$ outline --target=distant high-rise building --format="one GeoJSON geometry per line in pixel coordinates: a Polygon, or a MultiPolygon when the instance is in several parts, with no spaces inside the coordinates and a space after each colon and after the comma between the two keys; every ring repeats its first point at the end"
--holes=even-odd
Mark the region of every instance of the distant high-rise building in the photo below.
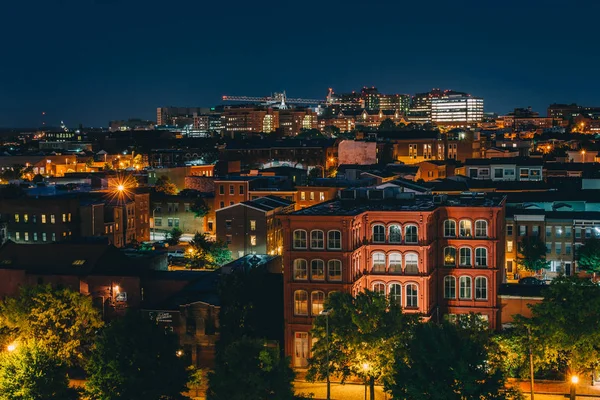
{"type": "Polygon", "coordinates": [[[410,107],[410,103],[411,99],[409,95],[401,94],[395,94],[385,95],[381,94],[378,100],[379,102],[379,110],[385,111],[389,110],[398,111],[404,115],[407,115],[410,107]]]}
{"type": "Polygon", "coordinates": [[[377,88],[373,87],[369,88],[363,87],[361,91],[361,96],[364,102],[364,108],[369,111],[379,111],[379,101],[380,95],[377,88]]]}
{"type": "Polygon", "coordinates": [[[483,120],[484,103],[483,98],[478,97],[474,97],[466,93],[450,91],[445,91],[442,95],[431,99],[431,121],[436,124],[440,125],[463,126],[471,125],[479,123],[483,120]]]}
{"type": "Polygon", "coordinates": [[[172,125],[182,127],[188,125],[192,125],[194,122],[194,114],[208,114],[211,112],[210,108],[196,107],[159,107],[157,110],[157,125],[172,125]]]}

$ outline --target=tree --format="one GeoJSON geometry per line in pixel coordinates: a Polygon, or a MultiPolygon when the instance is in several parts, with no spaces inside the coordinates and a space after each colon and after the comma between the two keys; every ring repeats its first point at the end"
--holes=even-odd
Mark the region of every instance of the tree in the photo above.
{"type": "Polygon", "coordinates": [[[187,386],[188,388],[195,391],[195,397],[198,397],[200,388],[204,380],[204,373],[202,369],[197,368],[194,366],[188,366],[189,380],[187,386]]]}
{"type": "Polygon", "coordinates": [[[0,354],[0,400],[77,400],[79,396],[77,390],[69,387],[66,364],[62,362],[53,354],[44,347],[32,342],[20,342],[13,352],[4,352],[0,354]]]}
{"type": "Polygon", "coordinates": [[[175,227],[170,231],[168,232],[169,240],[170,243],[175,245],[179,243],[180,239],[183,234],[182,230],[176,227],[175,227]]]}
{"type": "Polygon", "coordinates": [[[325,304],[325,309],[329,310],[329,338],[327,338],[326,326],[327,322],[325,317],[315,318],[311,334],[316,341],[312,349],[313,356],[309,361],[307,380],[325,379],[327,372],[339,375],[343,382],[351,376],[362,378],[370,384],[371,400],[375,399],[374,384],[378,379],[389,385],[393,372],[392,368],[395,354],[402,353],[404,343],[410,336],[418,320],[418,315],[402,314],[402,309],[396,302],[390,301],[384,296],[367,290],[354,297],[350,293],[335,292],[328,297],[325,304]],[[327,358],[331,362],[327,365],[327,358]]]}
{"type": "Polygon", "coordinates": [[[577,251],[578,260],[578,264],[579,268],[584,270],[589,273],[591,273],[595,276],[600,270],[600,240],[596,238],[591,238],[586,240],[583,246],[579,247],[577,251]]]}
{"type": "Polygon", "coordinates": [[[265,341],[259,339],[244,338],[232,343],[217,354],[214,372],[209,373],[209,388],[207,394],[207,400],[294,400],[292,383],[294,378],[294,373],[289,365],[289,359],[281,357],[278,349],[265,346],[265,341]]]}
{"type": "Polygon", "coordinates": [[[519,250],[517,259],[518,265],[529,271],[535,272],[544,269],[549,268],[549,262],[546,261],[546,244],[537,236],[525,236],[519,244],[519,250]]]}
{"type": "Polygon", "coordinates": [[[393,131],[397,130],[397,128],[395,124],[390,118],[386,118],[380,123],[379,127],[379,131],[393,131]]]}
{"type": "Polygon", "coordinates": [[[311,129],[301,128],[300,131],[296,137],[299,139],[321,139],[326,137],[317,129],[311,129]]]}
{"type": "Polygon", "coordinates": [[[231,251],[229,251],[226,243],[220,240],[209,240],[206,234],[196,233],[190,244],[191,251],[186,252],[186,255],[193,265],[202,265],[206,268],[217,268],[231,261],[232,260],[231,251]]]}
{"type": "Polygon", "coordinates": [[[324,132],[325,136],[330,137],[336,137],[340,134],[340,130],[338,127],[331,125],[329,125],[324,127],[324,132]]]}
{"type": "Polygon", "coordinates": [[[203,198],[199,197],[198,197],[193,201],[195,202],[191,205],[190,210],[195,213],[195,217],[197,218],[201,218],[206,216],[210,210],[210,208],[206,203],[203,198]]]}
{"type": "Polygon", "coordinates": [[[132,400],[155,399],[169,400],[186,399],[183,393],[189,380],[189,372],[181,355],[177,336],[165,330],[149,319],[142,318],[141,314],[132,312],[120,319],[115,320],[97,336],[89,361],[86,368],[88,376],[86,391],[91,398],[101,400],[132,400]]]}
{"type": "Polygon", "coordinates": [[[107,162],[105,162],[103,166],[103,170],[105,171],[109,171],[113,169],[113,166],[107,162]]]}
{"type": "Polygon", "coordinates": [[[155,184],[154,189],[156,192],[163,193],[167,195],[176,195],[178,191],[176,185],[171,182],[168,176],[164,175],[162,175],[157,179],[155,184]]]}
{"type": "Polygon", "coordinates": [[[530,305],[532,317],[528,318],[517,316],[516,321],[517,326],[523,331],[530,329],[535,351],[544,355],[540,362],[557,366],[564,373],[570,372],[579,373],[591,371],[599,365],[600,355],[600,349],[597,345],[600,341],[600,286],[587,279],[583,279],[575,276],[571,277],[559,276],[543,292],[543,299],[541,303],[530,305]]]}
{"type": "Polygon", "coordinates": [[[44,181],[44,177],[40,174],[36,174],[32,179],[32,182],[35,183],[40,183],[44,181]]]}
{"type": "Polygon", "coordinates": [[[103,324],[99,312],[93,307],[91,298],[69,289],[54,289],[49,285],[40,285],[33,287],[22,287],[18,297],[5,299],[0,305],[0,327],[5,334],[4,339],[5,344],[12,341],[25,342],[33,340],[39,345],[70,365],[80,364],[88,350],[94,334],[103,324]]]}
{"type": "Polygon", "coordinates": [[[408,353],[396,355],[394,366],[394,381],[389,386],[394,398],[406,398],[416,400],[457,400],[502,399],[515,398],[518,394],[505,388],[506,381],[503,371],[490,363],[489,344],[489,336],[479,331],[474,331],[464,326],[447,322],[440,324],[429,322],[417,326],[408,343],[408,353]]]}

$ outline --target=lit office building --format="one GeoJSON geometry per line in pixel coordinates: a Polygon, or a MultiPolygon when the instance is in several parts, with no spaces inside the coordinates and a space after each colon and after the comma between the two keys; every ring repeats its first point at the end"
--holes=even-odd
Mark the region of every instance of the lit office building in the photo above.
{"type": "Polygon", "coordinates": [[[465,93],[449,91],[445,91],[442,96],[431,99],[431,121],[439,125],[463,126],[472,125],[481,122],[483,118],[484,103],[483,98],[473,97],[465,93]]]}

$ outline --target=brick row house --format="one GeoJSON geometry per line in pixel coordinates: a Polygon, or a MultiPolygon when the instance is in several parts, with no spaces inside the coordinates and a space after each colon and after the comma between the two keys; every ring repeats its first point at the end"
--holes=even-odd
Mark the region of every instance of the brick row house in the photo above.
{"type": "Polygon", "coordinates": [[[455,319],[462,314],[477,313],[494,329],[499,327],[500,310],[497,293],[503,278],[505,196],[498,195],[437,196],[402,193],[396,190],[357,189],[341,191],[339,199],[280,216],[284,232],[283,270],[284,279],[285,353],[292,357],[294,368],[306,367],[310,352],[312,320],[322,311],[326,297],[333,291],[343,291],[356,294],[366,288],[384,294],[402,306],[405,312],[422,314],[426,320],[455,319]]]}

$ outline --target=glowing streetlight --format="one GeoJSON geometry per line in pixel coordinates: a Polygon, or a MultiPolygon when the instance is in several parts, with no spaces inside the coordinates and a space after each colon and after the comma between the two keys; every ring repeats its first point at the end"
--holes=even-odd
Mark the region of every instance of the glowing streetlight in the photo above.
{"type": "Polygon", "coordinates": [[[365,374],[365,394],[364,399],[367,400],[367,386],[368,382],[367,377],[367,373],[370,367],[369,363],[368,362],[364,362],[362,365],[362,368],[365,374]]]}
{"type": "Polygon", "coordinates": [[[125,188],[123,184],[119,184],[117,187],[117,190],[121,192],[125,190],[125,188]]]}
{"type": "Polygon", "coordinates": [[[182,357],[183,355],[183,351],[181,350],[177,350],[176,352],[176,356],[178,357],[182,357]]]}
{"type": "Polygon", "coordinates": [[[579,381],[579,377],[576,375],[572,375],[570,379],[571,383],[570,388],[570,400],[575,400],[576,398],[576,385],[577,385],[579,381]]]}
{"type": "Polygon", "coordinates": [[[16,342],[14,342],[12,343],[7,346],[7,350],[10,352],[14,352],[16,350],[17,346],[16,342]]]}

